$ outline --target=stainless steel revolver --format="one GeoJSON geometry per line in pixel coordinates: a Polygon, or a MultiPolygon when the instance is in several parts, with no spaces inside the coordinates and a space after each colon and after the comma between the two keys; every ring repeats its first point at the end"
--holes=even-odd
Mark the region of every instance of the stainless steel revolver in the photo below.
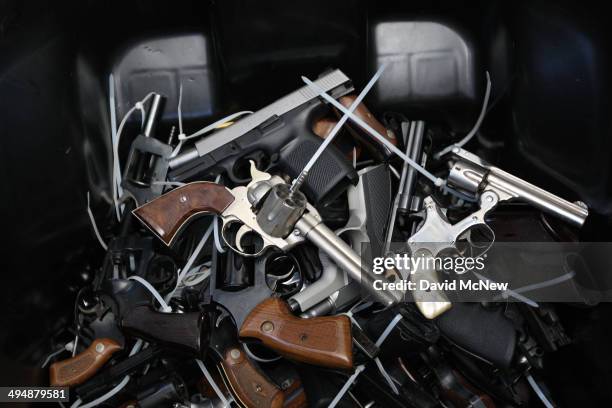
{"type": "Polygon", "coordinates": [[[251,182],[246,186],[240,186],[230,189],[220,184],[208,182],[193,182],[173,190],[134,210],[134,215],[141,221],[166,244],[170,245],[180,230],[195,216],[208,213],[218,214],[222,221],[222,236],[226,243],[236,251],[245,256],[258,256],[267,250],[274,248],[285,251],[307,240],[313,243],[360,285],[375,300],[388,307],[400,301],[403,293],[374,289],[373,282],[382,278],[373,275],[357,253],[322,222],[320,215],[300,191],[292,192],[282,178],[260,171],[251,163],[251,182]]]}
{"type": "MultiPolygon", "coordinates": [[[[513,200],[524,201],[545,212],[558,217],[578,227],[582,226],[588,214],[588,208],[582,203],[572,203],[489,164],[477,156],[456,146],[452,151],[452,165],[447,182],[455,188],[478,196],[479,209],[455,224],[450,224],[441,209],[429,195],[424,201],[425,220],[419,230],[409,238],[408,245],[413,257],[436,257],[443,249],[456,248],[457,241],[474,227],[486,225],[485,216],[501,202],[513,200]]],[[[414,291],[413,295],[415,302],[425,317],[432,319],[443,313],[452,306],[443,292],[429,293],[414,291]]],[[[431,268],[424,268],[412,272],[416,277],[438,284],[437,270],[431,268]]]]}

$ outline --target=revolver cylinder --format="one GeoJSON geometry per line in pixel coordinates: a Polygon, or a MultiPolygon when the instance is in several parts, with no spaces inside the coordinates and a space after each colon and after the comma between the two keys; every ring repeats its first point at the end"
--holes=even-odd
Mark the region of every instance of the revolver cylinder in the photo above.
{"type": "Polygon", "coordinates": [[[298,191],[291,193],[288,185],[284,184],[278,184],[272,187],[262,207],[257,216],[257,221],[263,231],[272,236],[281,238],[287,236],[292,231],[295,224],[304,212],[306,205],[306,199],[304,195],[298,191]]]}

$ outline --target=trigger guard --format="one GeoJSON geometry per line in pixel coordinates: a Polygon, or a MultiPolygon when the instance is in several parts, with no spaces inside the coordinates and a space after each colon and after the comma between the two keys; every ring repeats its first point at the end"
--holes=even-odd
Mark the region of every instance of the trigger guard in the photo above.
{"type": "Polygon", "coordinates": [[[239,229],[236,234],[236,238],[235,239],[236,243],[236,247],[242,252],[244,252],[244,248],[242,247],[241,242],[242,238],[248,233],[253,231],[253,229],[249,227],[245,224],[243,224],[239,229]]]}
{"type": "Polygon", "coordinates": [[[239,222],[239,220],[235,220],[231,219],[230,220],[224,219],[222,219],[223,223],[221,230],[221,236],[226,245],[233,251],[239,254],[244,256],[248,256],[248,254],[246,254],[241,251],[231,242],[230,241],[226,235],[228,226],[233,222],[239,222]]]}
{"type": "Polygon", "coordinates": [[[266,251],[271,246],[262,236],[263,245],[261,250],[255,253],[250,253],[244,252],[244,248],[240,244],[240,238],[245,234],[254,230],[241,222],[238,218],[231,218],[229,219],[223,219],[223,223],[221,231],[221,236],[226,245],[233,251],[244,257],[258,257],[266,251]],[[234,244],[230,241],[226,235],[227,227],[234,222],[242,224],[236,234],[236,243],[234,244]]]}

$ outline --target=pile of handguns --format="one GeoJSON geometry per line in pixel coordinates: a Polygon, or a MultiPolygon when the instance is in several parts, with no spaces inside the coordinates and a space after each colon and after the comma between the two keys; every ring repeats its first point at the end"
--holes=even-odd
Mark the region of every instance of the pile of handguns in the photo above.
{"type": "MultiPolygon", "coordinates": [[[[108,252],[92,280],[76,296],[74,323],[67,330],[71,337],[49,365],[50,385],[70,387],[73,406],[172,407],[304,407],[308,406],[415,407],[486,407],[520,405],[534,396],[526,384],[531,369],[541,366],[541,350],[560,346],[569,339],[554,318],[554,310],[542,307],[536,312],[521,304],[489,305],[453,303],[441,292],[434,299],[419,291],[380,289],[380,284],[401,278],[393,267],[373,274],[371,260],[389,253],[391,243],[403,243],[407,252],[429,257],[450,249],[460,254],[459,240],[474,227],[487,226],[489,212],[504,201],[520,201],[537,214],[545,213],[579,227],[589,214],[583,205],[564,200],[503,171],[457,145],[437,154],[447,145],[426,122],[391,112],[377,119],[354,94],[351,81],[341,70],[333,70],[258,111],[233,122],[225,122],[191,144],[184,138],[177,144],[160,140],[155,131],[164,97],[155,93],[147,100],[145,120],[118,172],[122,192],[111,215],[102,229],[108,252]],[[544,334],[523,328],[527,315],[544,334]],[[495,331],[494,341],[486,334],[495,331]]],[[[422,271],[422,277],[436,282],[437,271],[422,271]]]]}

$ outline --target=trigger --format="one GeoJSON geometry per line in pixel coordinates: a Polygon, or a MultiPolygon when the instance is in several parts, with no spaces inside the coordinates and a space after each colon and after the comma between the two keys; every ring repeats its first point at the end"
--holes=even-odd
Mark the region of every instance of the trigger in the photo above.
{"type": "Polygon", "coordinates": [[[239,251],[244,252],[246,252],[245,251],[241,244],[242,238],[247,234],[253,231],[253,229],[244,224],[238,229],[238,230],[236,234],[236,247],[237,247],[239,251]]]}

